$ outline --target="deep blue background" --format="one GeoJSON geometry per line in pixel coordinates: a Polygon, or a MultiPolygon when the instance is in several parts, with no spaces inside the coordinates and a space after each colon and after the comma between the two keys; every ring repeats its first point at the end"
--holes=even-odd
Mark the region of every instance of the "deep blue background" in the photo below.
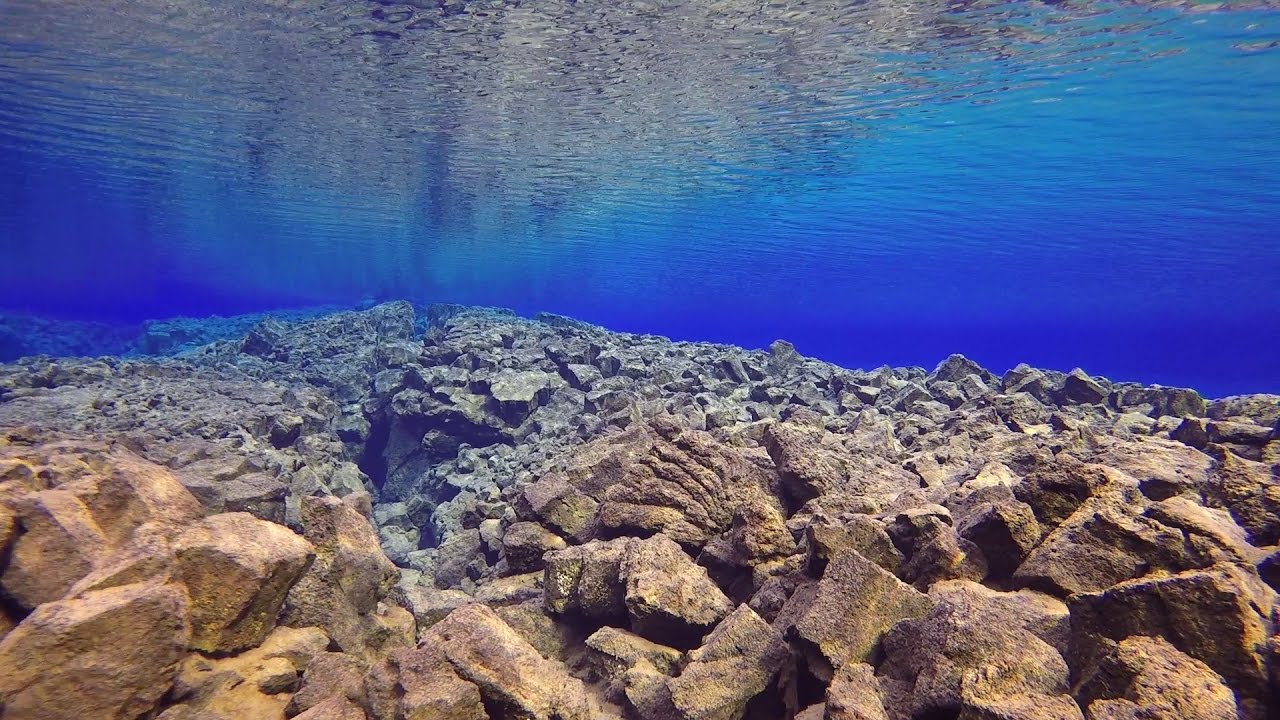
{"type": "MultiPolygon", "coordinates": [[[[1280,20],[1271,12],[1202,16],[1159,15],[1155,30],[1125,38],[1124,52],[1104,49],[1086,65],[1068,70],[985,59],[963,73],[943,66],[933,88],[881,117],[852,119],[860,100],[838,109],[839,127],[807,105],[794,124],[769,125],[786,106],[761,105],[750,129],[725,133],[752,141],[694,165],[655,139],[651,157],[603,154],[597,165],[567,169],[577,136],[559,151],[520,158],[493,155],[458,128],[421,141],[421,155],[333,168],[287,154],[309,140],[284,128],[251,136],[200,114],[162,128],[173,145],[157,149],[142,139],[147,121],[125,112],[64,130],[40,110],[50,99],[22,86],[0,90],[0,310],[125,323],[176,315],[228,314],[329,303],[356,304],[367,296],[505,306],[527,314],[546,309],[621,330],[760,347],[784,337],[805,353],[848,366],[931,365],[956,351],[1000,372],[1020,362],[1064,370],[1077,366],[1112,379],[1189,386],[1211,395],[1280,390],[1280,51],[1240,45],[1280,36],[1280,20]],[[536,160],[550,168],[545,193],[514,174],[536,160]],[[187,153],[203,123],[217,125],[220,141],[187,153]],[[981,86],[956,96],[949,92],[977,71],[981,86]],[[382,168],[392,176],[363,185],[366,173],[382,168]]],[[[655,137],[688,129],[675,117],[655,137]]],[[[22,75],[20,61],[1,68],[22,75]]]]}

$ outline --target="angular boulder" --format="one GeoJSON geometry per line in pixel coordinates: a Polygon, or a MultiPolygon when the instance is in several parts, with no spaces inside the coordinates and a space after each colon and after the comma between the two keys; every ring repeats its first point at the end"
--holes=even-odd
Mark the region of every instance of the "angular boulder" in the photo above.
{"type": "Polygon", "coordinates": [[[625,603],[633,631],[648,639],[678,648],[696,645],[703,634],[714,626],[732,610],[732,603],[708,576],[705,569],[695,564],[673,540],[660,536],[642,540],[636,540],[631,543],[619,566],[620,577],[625,581],[625,603]]]}
{"type": "Polygon", "coordinates": [[[1071,639],[1068,657],[1075,675],[1086,678],[1095,673],[1116,643],[1132,636],[1160,637],[1179,651],[1199,661],[1224,678],[1242,700],[1264,701],[1269,693],[1265,650],[1271,631],[1270,610],[1277,596],[1249,569],[1225,563],[1208,569],[1183,572],[1166,577],[1144,578],[1121,583],[1100,592],[1076,594],[1070,598],[1071,639]]]}
{"type": "Polygon", "coordinates": [[[379,604],[389,593],[399,577],[399,570],[383,553],[369,520],[342,500],[329,496],[311,496],[303,499],[301,516],[303,536],[314,548],[315,560],[289,591],[282,619],[285,624],[295,627],[316,626],[324,629],[342,651],[361,655],[378,652],[385,637],[377,633],[379,604]]]}
{"type": "Polygon", "coordinates": [[[1203,663],[1183,654],[1161,637],[1132,636],[1118,642],[1099,662],[1093,673],[1079,684],[1076,696],[1081,705],[1092,713],[1094,703],[1121,700],[1134,703],[1155,716],[1193,720],[1237,720],[1239,713],[1234,694],[1220,676],[1203,663]]]}
{"type": "Polygon", "coordinates": [[[174,542],[178,576],[191,595],[192,648],[211,653],[234,652],[258,645],[274,627],[280,609],[290,588],[308,567],[315,555],[311,544],[285,527],[258,519],[246,513],[229,513],[212,516],[192,526],[174,542]]]}
{"type": "MultiPolygon", "coordinates": [[[[808,607],[803,610],[791,631],[808,664],[810,671],[821,680],[829,683],[836,669],[848,664],[873,660],[883,634],[903,619],[920,617],[928,613],[933,604],[929,598],[855,551],[849,550],[838,555],[829,564],[808,607]]],[[[805,602],[798,592],[789,604],[805,602]]]]}
{"type": "Polygon", "coordinates": [[[782,667],[790,659],[790,651],[782,636],[744,604],[725,617],[707,637],[703,645],[689,654],[689,663],[678,676],[667,683],[672,703],[682,720],[741,720],[749,702],[771,685],[782,667]]]}
{"type": "Polygon", "coordinates": [[[188,606],[183,589],[170,585],[138,583],[89,592],[77,598],[48,602],[38,607],[0,641],[0,697],[3,701],[2,717],[29,720],[132,720],[151,711],[171,686],[189,642],[191,629],[186,619],[188,606]]]}

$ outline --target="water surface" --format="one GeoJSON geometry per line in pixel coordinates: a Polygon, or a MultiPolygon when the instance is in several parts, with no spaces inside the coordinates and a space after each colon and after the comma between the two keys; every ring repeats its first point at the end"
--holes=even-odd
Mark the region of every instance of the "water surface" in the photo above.
{"type": "Polygon", "coordinates": [[[849,365],[931,364],[957,350],[999,370],[1018,362],[1198,388],[1210,394],[1280,388],[1280,12],[1261,3],[979,2],[556,2],[428,0],[393,2],[8,0],[0,5],[0,245],[4,266],[0,308],[86,319],[132,320],[401,296],[559,312],[621,329],[758,346],[784,336],[806,353],[849,365]]]}

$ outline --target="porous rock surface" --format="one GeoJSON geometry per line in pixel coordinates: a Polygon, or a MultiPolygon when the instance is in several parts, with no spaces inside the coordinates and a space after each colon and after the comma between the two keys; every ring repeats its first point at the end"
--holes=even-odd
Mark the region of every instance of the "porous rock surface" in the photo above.
{"type": "MultiPolygon", "coordinates": [[[[1018,366],[1001,377],[957,355],[934,367],[851,371],[803,357],[782,340],[761,351],[613,333],[556,315],[524,319],[501,310],[391,303],[356,312],[256,320],[237,335],[163,358],[31,358],[0,366],[0,718],[456,720],[628,720],[1266,718],[1280,714],[1276,584],[1280,579],[1280,398],[1263,394],[1209,401],[1192,392],[1018,366]]],[[[180,340],[223,336],[183,320],[180,340]]]]}

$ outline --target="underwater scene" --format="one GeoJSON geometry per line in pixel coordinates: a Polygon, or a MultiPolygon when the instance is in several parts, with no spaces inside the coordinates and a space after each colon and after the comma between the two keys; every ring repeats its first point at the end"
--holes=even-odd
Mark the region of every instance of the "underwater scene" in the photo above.
{"type": "Polygon", "coordinates": [[[1264,0],[0,0],[0,720],[1267,720],[1280,716],[1280,1],[1264,0]]]}

